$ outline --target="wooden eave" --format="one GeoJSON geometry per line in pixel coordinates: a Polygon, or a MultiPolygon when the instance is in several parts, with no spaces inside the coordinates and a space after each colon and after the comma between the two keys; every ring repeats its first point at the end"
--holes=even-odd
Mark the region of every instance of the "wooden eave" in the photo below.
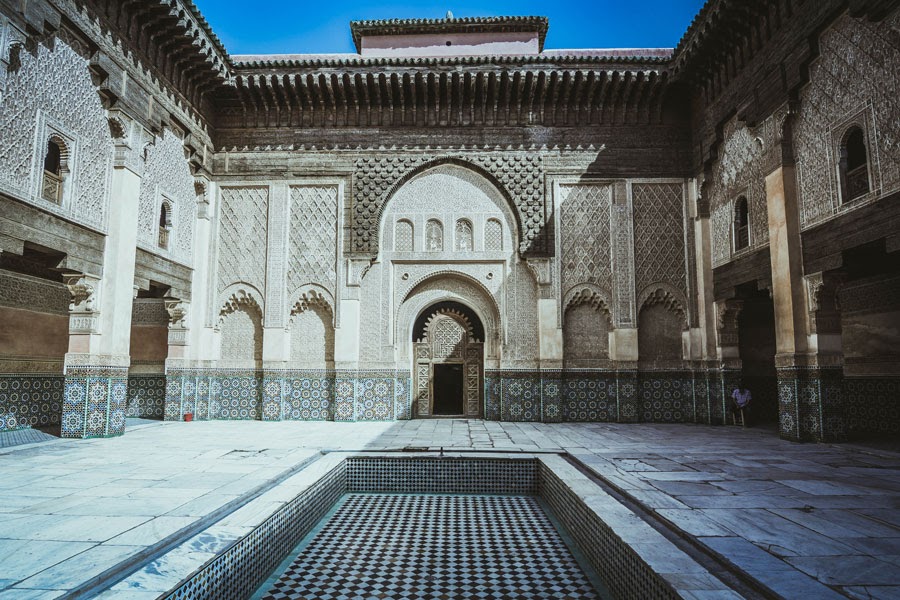
{"type": "Polygon", "coordinates": [[[384,65],[352,62],[334,66],[297,68],[288,66],[263,69],[237,68],[233,79],[221,89],[216,99],[223,114],[228,114],[233,127],[301,127],[523,126],[527,125],[564,126],[659,123],[669,75],[659,62],[595,61],[547,63],[493,60],[451,64],[424,60],[384,65]]]}
{"type": "MultiPolygon", "coordinates": [[[[105,31],[124,46],[131,49],[162,79],[166,81],[194,106],[199,106],[204,94],[226,81],[231,73],[231,61],[226,51],[196,7],[190,0],[75,0],[79,7],[88,5],[105,31]]],[[[115,95],[115,90],[108,90],[109,94],[115,95]]]]}

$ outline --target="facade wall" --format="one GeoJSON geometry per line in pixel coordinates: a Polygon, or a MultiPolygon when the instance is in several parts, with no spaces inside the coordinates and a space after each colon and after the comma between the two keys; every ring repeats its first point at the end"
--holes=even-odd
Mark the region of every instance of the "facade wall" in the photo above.
{"type": "Polygon", "coordinates": [[[900,50],[896,43],[896,32],[900,24],[900,11],[895,11],[881,22],[841,15],[819,38],[820,56],[810,65],[809,84],[800,94],[798,115],[794,135],[800,197],[800,212],[802,227],[808,228],[853,209],[900,190],[900,134],[896,125],[900,107],[898,100],[899,87],[896,66],[900,60],[900,50]],[[841,200],[838,174],[839,149],[847,129],[854,125],[862,127],[869,152],[870,193],[845,205],[841,200]]]}
{"type": "Polygon", "coordinates": [[[59,424],[62,410],[63,388],[63,360],[68,346],[68,292],[62,284],[0,269],[0,431],[32,426],[47,426],[59,424]]]}
{"type": "Polygon", "coordinates": [[[887,278],[872,278],[847,284],[839,292],[841,311],[840,322],[844,359],[844,388],[849,435],[854,436],[867,433],[895,434],[900,432],[900,338],[900,277],[895,276],[887,278]]]}
{"type": "MultiPolygon", "coordinates": [[[[819,279],[840,275],[840,344],[833,346],[827,317],[815,332],[816,274],[804,272],[801,236],[900,192],[896,35],[900,11],[879,20],[840,15],[822,28],[807,84],[784,91],[760,74],[758,56],[734,82],[757,76],[752,95],[769,107],[725,106],[737,93],[694,81],[692,109],[683,90],[653,78],[679,75],[659,61],[607,64],[618,74],[610,80],[580,79],[567,64],[524,63],[528,75],[505,72],[457,80],[438,63],[385,68],[388,100],[354,113],[340,79],[309,75],[295,99],[257,72],[205,96],[184,94],[184,80],[149,75],[138,56],[71,2],[54,2],[67,18],[39,35],[5,16],[0,19],[0,191],[6,209],[0,216],[0,261],[22,255],[42,266],[34,277],[0,269],[0,427],[60,423],[66,436],[121,434],[125,416],[286,420],[389,420],[415,417],[413,323],[435,303],[454,301],[469,307],[484,330],[483,413],[486,418],[524,421],[721,422],[728,392],[743,376],[754,389],[759,415],[825,427],[799,408],[846,420],[850,432],[897,431],[895,335],[900,312],[892,301],[859,301],[860,297],[895,298],[893,277],[828,266],[819,279]],[[862,128],[868,148],[870,193],[849,203],[840,198],[837,152],[849,126],[862,128]],[[65,146],[61,202],[41,198],[43,155],[51,135],[65,146]],[[469,80],[471,102],[425,96],[445,77],[446,88],[469,80]],[[748,201],[748,245],[735,245],[734,222],[738,199],[748,201]],[[505,107],[496,88],[475,101],[478,81],[505,86],[505,107]],[[627,79],[642,71],[633,96],[617,87],[620,70],[627,79]],[[422,86],[406,107],[401,89],[418,81],[422,86]],[[554,95],[523,99],[523,90],[532,84],[554,95]],[[753,303],[770,290],[775,314],[753,303]],[[686,156],[704,154],[692,180],[686,156]],[[785,374],[776,390],[775,351],[785,374]],[[699,129],[716,129],[711,144],[699,129]],[[212,150],[207,125],[220,145],[212,150]],[[753,262],[753,273],[735,272],[753,262]]],[[[896,256],[896,239],[878,240],[885,256],[896,256]]],[[[770,52],[794,52],[782,39],[770,52]]]]}
{"type": "Polygon", "coordinates": [[[105,111],[91,79],[89,69],[90,52],[86,45],[64,29],[36,43],[25,44],[25,37],[10,24],[4,22],[5,57],[15,42],[23,43],[21,50],[16,52],[18,67],[8,69],[0,94],[0,130],[4,132],[0,155],[0,191],[13,197],[96,230],[104,231],[107,223],[108,188],[113,149],[113,145],[105,111]],[[62,200],[59,204],[43,199],[40,190],[44,158],[51,135],[65,141],[68,170],[64,175],[62,200]]]}

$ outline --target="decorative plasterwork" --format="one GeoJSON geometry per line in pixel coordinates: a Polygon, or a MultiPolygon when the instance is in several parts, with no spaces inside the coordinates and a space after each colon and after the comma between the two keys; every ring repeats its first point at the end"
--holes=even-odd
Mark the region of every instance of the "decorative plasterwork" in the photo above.
{"type": "Polygon", "coordinates": [[[605,319],[610,326],[612,326],[612,315],[610,310],[608,301],[609,295],[606,291],[592,284],[583,284],[574,287],[567,292],[563,302],[563,314],[571,308],[580,305],[585,304],[589,305],[600,313],[605,319]]]}
{"type": "Polygon", "coordinates": [[[35,44],[32,51],[19,52],[21,64],[18,69],[7,73],[0,109],[0,131],[5,132],[0,150],[0,191],[37,205],[42,209],[100,231],[106,227],[108,193],[107,182],[114,149],[105,111],[89,74],[89,53],[80,41],[63,26],[54,36],[35,44]],[[70,172],[63,182],[64,197],[61,205],[43,199],[37,191],[42,174],[48,136],[52,133],[62,134],[70,143],[70,172]]]}
{"type": "Polygon", "coordinates": [[[232,291],[226,291],[225,301],[221,303],[218,317],[217,326],[221,325],[225,317],[230,314],[247,307],[254,307],[261,315],[263,303],[261,295],[259,291],[245,286],[237,285],[232,287],[232,291]]]}
{"type": "Polygon", "coordinates": [[[717,341],[719,347],[737,346],[739,341],[738,334],[738,319],[743,307],[743,301],[736,299],[729,299],[715,302],[717,341]]]}
{"type": "Polygon", "coordinates": [[[242,282],[249,284],[258,290],[264,290],[266,277],[269,186],[247,185],[245,186],[224,186],[220,188],[221,206],[219,210],[219,221],[217,245],[217,255],[218,291],[220,292],[233,283],[242,282]]]}
{"type": "Polygon", "coordinates": [[[613,203],[611,208],[612,252],[613,278],[612,283],[614,297],[613,306],[614,327],[619,328],[634,328],[636,324],[635,289],[635,265],[633,219],[633,210],[631,186],[622,181],[616,181],[613,187],[613,203]]]}
{"type": "Polygon", "coordinates": [[[473,170],[487,178],[514,206],[519,229],[520,253],[539,253],[547,252],[547,242],[544,238],[547,213],[544,201],[542,161],[540,156],[526,153],[488,154],[469,153],[440,155],[407,154],[359,159],[355,165],[353,199],[351,211],[351,248],[353,252],[374,254],[378,247],[378,230],[382,212],[390,197],[417,173],[442,163],[453,163],[473,170]]]}
{"type": "Polygon", "coordinates": [[[881,22],[854,18],[844,12],[818,38],[819,56],[809,67],[809,84],[800,91],[796,119],[793,125],[793,146],[797,167],[800,207],[801,227],[809,229],[843,210],[850,210],[900,190],[900,129],[897,125],[898,115],[896,66],[900,60],[900,50],[895,39],[900,28],[900,11],[895,11],[881,22]],[[867,149],[871,194],[849,203],[841,204],[838,174],[840,143],[846,131],[852,124],[861,127],[868,145],[867,149]]]}
{"type": "Polygon", "coordinates": [[[165,309],[168,315],[169,321],[168,325],[170,329],[184,329],[186,326],[185,322],[188,312],[189,303],[183,301],[179,299],[169,298],[164,298],[165,309]]]}
{"type": "Polygon", "coordinates": [[[652,305],[658,304],[663,306],[668,310],[678,315],[683,322],[684,329],[687,329],[688,325],[683,295],[677,290],[665,284],[657,284],[650,287],[642,291],[638,299],[638,306],[641,308],[652,305]]]}
{"type": "Polygon", "coordinates": [[[295,300],[290,309],[290,318],[299,313],[304,311],[309,310],[313,307],[323,307],[333,318],[334,314],[335,304],[334,298],[328,290],[320,286],[313,284],[306,284],[294,292],[290,297],[295,300]]]}
{"type": "Polygon", "coordinates": [[[71,296],[71,302],[69,306],[70,319],[69,334],[82,334],[97,333],[99,329],[99,311],[101,278],[81,273],[65,273],[63,277],[64,283],[68,289],[71,296]]]}

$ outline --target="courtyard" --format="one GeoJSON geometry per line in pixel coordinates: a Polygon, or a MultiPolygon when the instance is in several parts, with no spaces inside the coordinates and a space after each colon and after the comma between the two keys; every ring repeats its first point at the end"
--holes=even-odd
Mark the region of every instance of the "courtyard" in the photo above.
{"type": "Polygon", "coordinates": [[[377,423],[207,421],[190,423],[140,421],[130,424],[127,435],[111,439],[73,440],[56,439],[0,449],[0,474],[5,482],[0,497],[0,598],[28,599],[65,597],[156,598],[225,546],[211,534],[162,568],[148,569],[156,558],[202,530],[227,532],[223,539],[244,535],[263,513],[273,513],[293,495],[287,478],[316,469],[316,461],[328,452],[414,449],[423,452],[485,451],[507,457],[519,453],[565,453],[597,483],[725,581],[739,581],[740,596],[802,598],[898,598],[900,590],[900,454],[884,447],[794,443],[780,440],[771,429],[650,424],[556,424],[491,422],[482,420],[440,419],[377,423]]]}

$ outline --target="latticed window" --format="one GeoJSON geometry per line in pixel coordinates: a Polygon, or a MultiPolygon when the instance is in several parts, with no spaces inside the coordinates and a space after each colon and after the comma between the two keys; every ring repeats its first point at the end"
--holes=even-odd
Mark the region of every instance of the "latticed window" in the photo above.
{"type": "Polygon", "coordinates": [[[733,234],[734,238],[734,249],[738,250],[749,246],[749,216],[747,199],[741,195],[735,203],[734,223],[733,224],[734,230],[733,234]]]}
{"type": "Polygon", "coordinates": [[[158,246],[163,249],[168,249],[169,241],[169,234],[172,228],[171,215],[171,206],[166,202],[161,204],[159,219],[159,229],[158,246]]]}
{"type": "Polygon", "coordinates": [[[848,131],[840,151],[840,168],[842,201],[847,202],[866,194],[870,191],[868,169],[867,150],[863,131],[858,127],[852,127],[848,131]]]}
{"type": "Polygon", "coordinates": [[[48,141],[47,149],[44,161],[44,165],[41,190],[41,197],[57,204],[61,204],[63,197],[63,188],[64,176],[66,169],[65,158],[67,154],[65,145],[63,141],[57,137],[51,137],[48,141]]]}
{"type": "Polygon", "coordinates": [[[485,223],[484,238],[484,247],[485,251],[503,251],[502,227],[500,222],[495,219],[490,219],[485,223]]]}
{"type": "Polygon", "coordinates": [[[427,251],[443,251],[443,229],[440,221],[433,219],[428,221],[427,220],[425,231],[426,236],[425,245],[427,251]]]}
{"type": "Polygon", "coordinates": [[[473,227],[471,222],[465,219],[459,219],[456,223],[455,229],[456,245],[456,250],[461,251],[473,251],[473,227]]]}
{"type": "Polygon", "coordinates": [[[395,227],[394,244],[394,250],[401,252],[409,252],[413,251],[413,232],[414,234],[413,224],[409,221],[404,219],[397,222],[395,227]]]}

